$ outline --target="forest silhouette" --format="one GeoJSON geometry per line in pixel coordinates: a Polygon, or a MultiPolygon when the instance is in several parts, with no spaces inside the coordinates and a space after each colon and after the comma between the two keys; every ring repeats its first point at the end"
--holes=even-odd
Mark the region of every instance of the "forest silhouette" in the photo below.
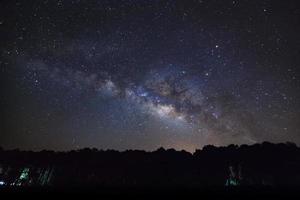
{"type": "Polygon", "coordinates": [[[82,187],[98,186],[107,187],[146,187],[150,188],[179,187],[193,188],[202,187],[227,186],[282,186],[287,187],[300,185],[300,148],[294,143],[284,143],[274,144],[267,142],[261,144],[247,145],[230,145],[226,147],[217,147],[210,145],[206,146],[201,150],[196,150],[193,154],[185,151],[177,151],[173,149],[168,149],[160,148],[152,152],[148,152],[140,150],[128,150],[121,152],[113,150],[100,150],[87,148],[65,152],[57,152],[45,150],[39,152],[14,150],[0,150],[0,179],[7,187],[16,186],[82,187]]]}

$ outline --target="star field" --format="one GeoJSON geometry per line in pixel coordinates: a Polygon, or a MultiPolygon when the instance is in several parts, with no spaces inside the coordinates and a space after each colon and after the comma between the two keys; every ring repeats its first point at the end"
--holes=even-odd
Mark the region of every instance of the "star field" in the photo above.
{"type": "Polygon", "coordinates": [[[300,40],[300,4],[296,1],[273,1],[269,0],[257,1],[244,0],[224,1],[209,0],[187,1],[160,0],[146,1],[129,0],[125,1],[82,1],[78,0],[66,1],[18,1],[1,1],[0,19],[1,41],[0,56],[2,91],[1,105],[2,115],[0,145],[6,148],[16,148],[36,150],[45,149],[64,150],[88,147],[95,147],[101,149],[138,149],[153,150],[160,147],[180,149],[191,151],[209,144],[219,145],[236,144],[250,144],[263,141],[282,142],[290,141],[300,144],[299,120],[300,98],[299,56],[300,40]]]}

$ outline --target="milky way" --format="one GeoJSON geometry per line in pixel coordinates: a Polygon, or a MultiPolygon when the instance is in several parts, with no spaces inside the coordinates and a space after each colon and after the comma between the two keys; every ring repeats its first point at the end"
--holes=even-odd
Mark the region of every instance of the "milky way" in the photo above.
{"type": "Polygon", "coordinates": [[[131,1],[41,1],[7,1],[3,3],[0,21],[0,26],[3,31],[1,50],[1,79],[4,86],[1,103],[3,114],[0,145],[6,148],[67,150],[88,147],[107,149],[138,149],[153,150],[159,147],[182,149],[192,151],[205,145],[249,144],[265,141],[278,142],[290,141],[300,144],[299,122],[299,96],[300,92],[299,75],[299,7],[296,1],[189,1],[131,1]]]}

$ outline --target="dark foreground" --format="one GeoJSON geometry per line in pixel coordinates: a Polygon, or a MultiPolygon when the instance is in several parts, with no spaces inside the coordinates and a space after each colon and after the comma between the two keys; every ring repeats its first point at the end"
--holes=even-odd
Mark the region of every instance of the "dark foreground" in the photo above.
{"type": "Polygon", "coordinates": [[[0,150],[0,200],[5,196],[10,198],[17,197],[31,199],[35,197],[39,199],[62,197],[81,197],[85,199],[92,196],[122,199],[126,197],[138,199],[143,198],[155,199],[159,198],[172,199],[176,198],[191,199],[196,195],[197,199],[216,197],[218,199],[226,197],[236,197],[240,199],[262,197],[272,197],[286,199],[290,197],[299,196],[300,180],[300,148],[291,143],[272,144],[266,142],[261,144],[223,147],[206,146],[192,154],[184,151],[166,150],[162,148],[152,152],[138,151],[132,150],[121,152],[110,150],[105,151],[94,149],[85,149],[67,152],[58,152],[48,151],[34,152],[14,150],[0,150]]]}
{"type": "Polygon", "coordinates": [[[259,197],[268,197],[284,199],[293,197],[298,198],[300,197],[298,188],[284,187],[286,188],[264,187],[224,187],[202,188],[140,188],[136,187],[128,188],[86,188],[80,187],[58,188],[48,187],[44,188],[38,187],[25,187],[21,188],[0,188],[0,196],[11,198],[15,197],[20,198],[31,198],[43,199],[47,198],[52,199],[58,197],[76,197],[87,199],[95,197],[99,199],[106,198],[114,198],[121,199],[125,198],[136,199],[156,199],[160,198],[173,199],[182,199],[207,198],[226,198],[251,199],[259,197]]]}

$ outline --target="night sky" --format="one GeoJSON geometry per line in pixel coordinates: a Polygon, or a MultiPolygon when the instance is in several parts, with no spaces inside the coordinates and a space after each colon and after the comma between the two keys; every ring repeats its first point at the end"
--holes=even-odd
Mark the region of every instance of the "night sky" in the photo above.
{"type": "Polygon", "coordinates": [[[205,145],[251,144],[264,141],[275,142],[283,142],[290,141],[300,145],[300,5],[299,1],[253,0],[199,0],[195,1],[155,0],[51,0],[21,1],[8,0],[0,2],[0,9],[1,121],[0,146],[6,149],[18,148],[28,150],[67,150],[87,147],[91,148],[124,150],[129,149],[140,149],[151,151],[160,147],[191,151],[201,148],[205,145]]]}

